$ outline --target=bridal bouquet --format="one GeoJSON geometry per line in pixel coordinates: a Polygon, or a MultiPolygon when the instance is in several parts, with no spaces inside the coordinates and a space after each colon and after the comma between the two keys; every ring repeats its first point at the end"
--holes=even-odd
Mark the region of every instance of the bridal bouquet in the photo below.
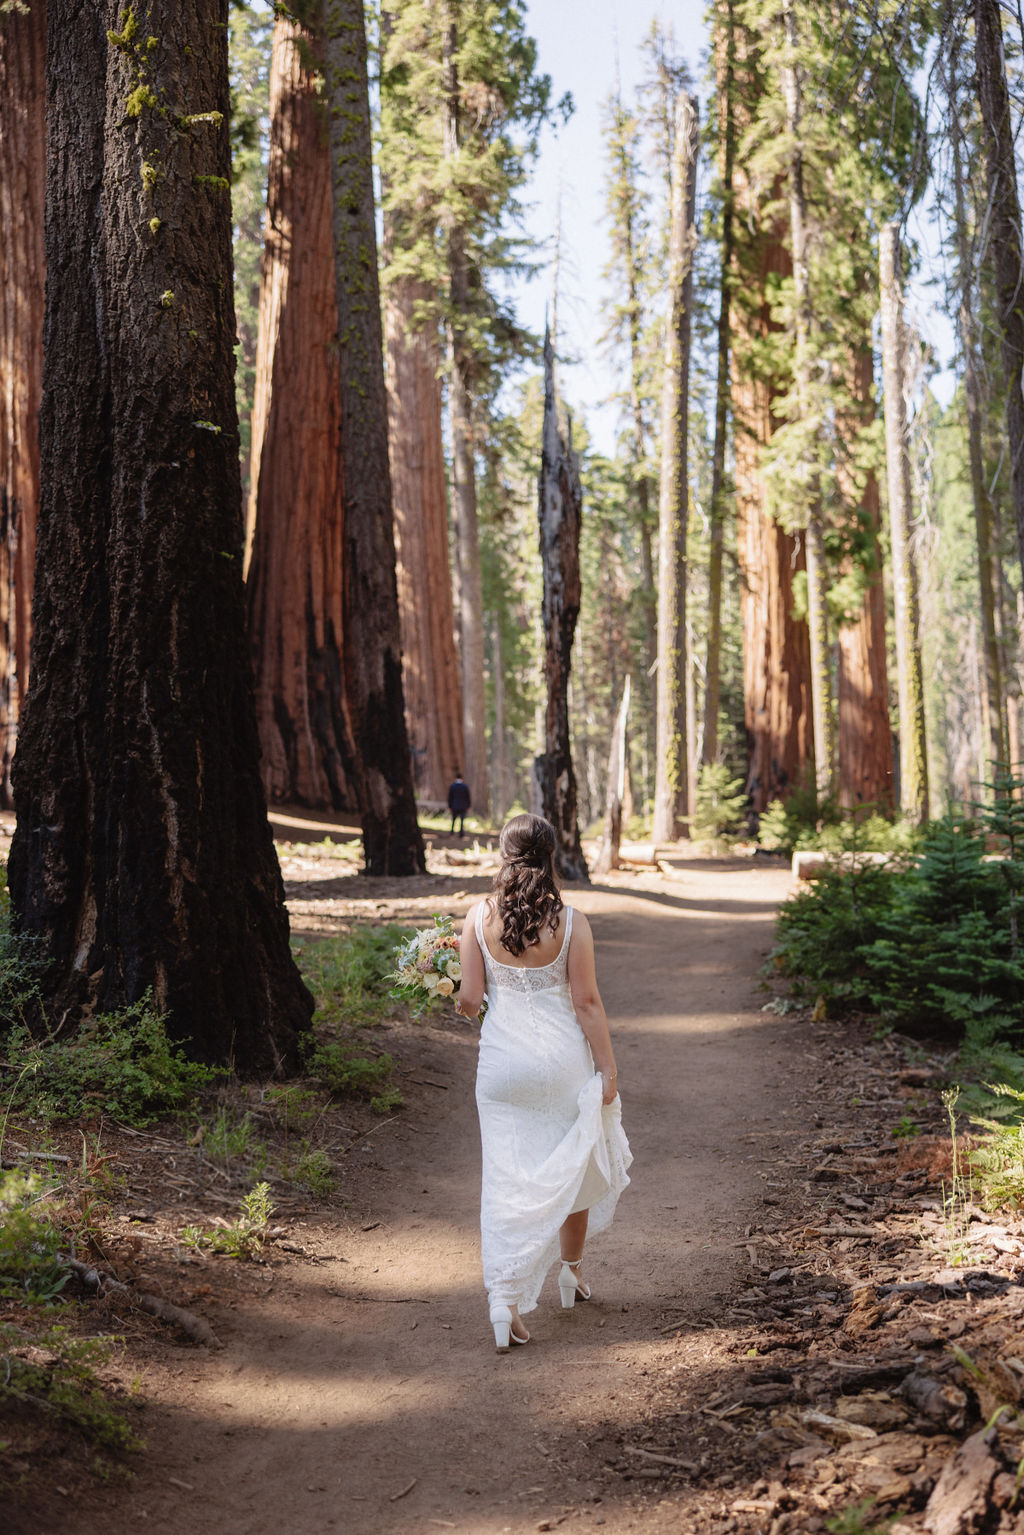
{"type": "Polygon", "coordinates": [[[411,1003],[415,1012],[420,1012],[434,1000],[453,996],[461,980],[460,941],[452,919],[447,916],[436,916],[433,926],[416,932],[395,950],[396,968],[389,978],[393,983],[391,995],[397,999],[411,1003]]]}

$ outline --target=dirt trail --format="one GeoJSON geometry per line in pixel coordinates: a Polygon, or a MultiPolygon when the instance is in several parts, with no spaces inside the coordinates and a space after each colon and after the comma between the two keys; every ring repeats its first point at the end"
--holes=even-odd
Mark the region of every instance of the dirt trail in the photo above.
{"type": "Polygon", "coordinates": [[[348,1535],[422,1535],[443,1529],[519,1535],[550,1519],[579,1530],[658,1530],[669,1517],[603,1474],[599,1441],[617,1428],[627,1434],[665,1344],[665,1323],[716,1310],[742,1258],[742,1229],[762,1203],[763,1154],[784,1134],[799,1091],[786,1022],[760,1011],[759,970],[771,941],[774,910],[790,886],[784,870],[743,864],[680,863],[673,877],[571,891],[570,900],[591,917],[597,941],[599,977],[616,1038],[625,1124],[635,1155],[632,1186],[622,1198],[616,1225],[589,1250],[595,1301],[563,1315],[552,1277],[530,1322],[534,1342],[511,1355],[497,1356],[490,1341],[477,1246],[478,1145],[473,1096],[475,1038],[428,1029],[423,1040],[422,1072],[449,1090],[426,1088],[431,1117],[397,1116],[353,1154],[381,1170],[372,1206],[377,1228],[320,1227],[322,1259],[252,1278],[252,1297],[213,1319],[227,1346],[209,1359],[182,1350],[175,1368],[146,1380],[148,1453],[129,1489],[100,1491],[74,1522],[81,1535],[129,1529],[245,1535],[297,1535],[337,1529],[348,1535]]]}

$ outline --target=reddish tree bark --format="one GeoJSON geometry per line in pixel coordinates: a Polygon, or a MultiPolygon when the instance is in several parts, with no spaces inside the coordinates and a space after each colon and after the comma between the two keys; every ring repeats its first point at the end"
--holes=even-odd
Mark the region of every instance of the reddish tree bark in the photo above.
{"type": "Polygon", "coordinates": [[[282,15],[275,24],[270,84],[271,133],[265,244],[261,285],[248,522],[250,553],[247,593],[264,788],[270,800],[338,810],[354,804],[344,769],[342,737],[348,728],[343,687],[343,473],[339,445],[340,407],[330,165],[324,114],[316,95],[313,40],[309,32],[282,15]]]}
{"type": "Polygon", "coordinates": [[[806,623],[793,619],[793,576],[805,563],[795,539],[776,524],[766,510],[766,495],[760,469],[761,452],[776,425],[771,404],[783,391],[755,367],[750,359],[754,344],[774,329],[766,290],[769,274],[790,275],[790,261],[778,229],[748,242],[738,242],[738,267],[747,298],[733,306],[736,365],[732,393],[735,430],[735,465],[744,660],[745,719],[749,752],[747,785],[753,809],[758,812],[793,788],[812,758],[809,638],[806,623]]]}
{"type": "Polygon", "coordinates": [[[35,0],[29,12],[0,15],[0,349],[0,803],[10,806],[10,771],[16,743],[19,716],[28,681],[33,571],[39,488],[39,412],[42,382],[45,255],[44,243],[46,10],[44,0],[35,0]]]}
{"type": "MultiPolygon", "coordinates": [[[[862,607],[853,622],[841,625],[838,631],[838,734],[839,800],[844,809],[868,803],[886,812],[894,809],[894,763],[886,662],[886,622],[882,559],[879,541],[881,524],[879,484],[873,471],[868,474],[860,499],[861,526],[869,544],[868,584],[862,607]]],[[[860,420],[849,424],[854,432],[875,418],[875,404],[872,396],[873,356],[868,347],[853,360],[854,398],[860,403],[860,420]]]]}
{"type": "Polygon", "coordinates": [[[365,24],[362,0],[322,0],[325,86],[331,160],[335,284],[341,388],[340,451],[345,465],[343,623],[350,640],[345,649],[345,695],[351,719],[351,735],[346,737],[346,769],[358,797],[367,873],[406,875],[425,871],[425,854],[417,817],[404,708],[381,317],[378,275],[365,24]]]}
{"type": "Polygon", "coordinates": [[[415,326],[416,304],[432,297],[427,285],[402,277],[387,290],[384,311],[388,366],[388,415],[397,561],[398,598],[403,650],[403,690],[417,792],[421,798],[444,801],[454,772],[463,767],[465,750],[450,571],[445,467],[442,438],[438,340],[435,329],[415,326]]]}

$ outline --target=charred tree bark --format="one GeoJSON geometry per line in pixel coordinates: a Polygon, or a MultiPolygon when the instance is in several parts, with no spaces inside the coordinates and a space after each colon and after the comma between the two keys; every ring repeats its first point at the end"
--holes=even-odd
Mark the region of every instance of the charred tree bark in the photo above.
{"type": "MultiPolygon", "coordinates": [[[[881,524],[879,486],[873,470],[867,476],[860,495],[859,521],[865,554],[867,584],[860,612],[838,627],[838,774],[839,802],[845,809],[867,804],[886,812],[894,808],[893,744],[889,708],[886,660],[886,620],[882,557],[879,540],[881,524]]],[[[873,378],[874,362],[870,341],[851,363],[853,397],[859,409],[859,419],[847,423],[847,435],[852,438],[874,420],[873,378]]],[[[853,496],[854,476],[847,471],[841,475],[844,492],[853,496]]]]}
{"type": "MultiPolygon", "coordinates": [[[[449,405],[452,433],[454,506],[457,550],[460,649],[465,757],[464,771],[477,813],[486,815],[489,807],[483,607],[476,483],[473,402],[473,357],[467,329],[470,317],[470,274],[464,232],[454,217],[448,232],[448,270],[450,289],[449,347],[450,353],[449,405]]],[[[460,91],[457,62],[459,0],[444,0],[444,137],[446,158],[456,160],[460,151],[460,91]]]]}
{"type": "Polygon", "coordinates": [[[244,626],[243,539],[233,367],[227,44],[228,0],[153,0],[146,17],[152,46],[129,25],[117,0],[84,10],[69,0],[50,0],[48,11],[47,294],[41,434],[42,485],[30,684],[13,775],[19,819],[9,866],[18,928],[41,938],[50,961],[42,985],[55,1015],[122,1008],[152,989],[175,1037],[189,1037],[193,1054],[254,1071],[280,1070],[292,1057],[313,1005],[290,956],[282,883],[265,814],[244,626]]]}
{"type": "Polygon", "coordinates": [[[560,436],[554,382],[554,356],[549,333],[545,338],[545,397],[541,470],[539,481],[539,516],[540,546],[543,574],[543,615],[546,684],[545,751],[535,759],[533,773],[542,814],[552,823],[556,834],[556,866],[563,879],[588,880],[588,873],[581,846],[577,816],[577,790],[570,748],[568,694],[572,647],[581,596],[579,548],[582,501],[578,457],[560,436]]]}
{"type": "Polygon", "coordinates": [[[605,819],[601,846],[594,867],[594,873],[606,873],[619,867],[626,774],[627,737],[630,702],[630,679],[627,675],[619,708],[615,722],[609,756],[605,819]]]}
{"type": "Polygon", "coordinates": [[[928,816],[928,784],[917,577],[911,546],[912,495],[904,389],[904,330],[898,230],[891,222],[880,231],[880,267],[884,405],[900,735],[900,803],[903,814],[922,823],[928,816]]]}
{"type": "Polygon", "coordinates": [[[404,707],[380,304],[375,227],[365,25],[362,0],[323,0],[323,41],[333,189],[334,260],[341,398],[339,443],[344,472],[344,556],[343,611],[345,690],[351,724],[345,769],[359,803],[367,874],[409,875],[425,870],[423,840],[418,826],[404,707]]]}
{"type": "Polygon", "coordinates": [[[29,12],[0,16],[0,265],[0,804],[11,806],[11,765],[16,745],[19,717],[28,682],[34,552],[39,493],[39,413],[42,381],[45,268],[44,215],[46,125],[45,120],[45,61],[46,9],[44,0],[35,0],[29,12]]]}
{"type": "Polygon", "coordinates": [[[689,495],[688,440],[690,351],[693,310],[693,258],[695,246],[696,167],[699,120],[696,100],[684,91],[677,102],[671,186],[669,277],[670,312],[667,330],[663,377],[659,527],[657,722],[655,791],[652,834],[655,841],[672,841],[688,833],[689,795],[689,743],[687,711],[688,650],[686,628],[687,572],[687,530],[689,495]]]}
{"type": "Polygon", "coordinates": [[[465,761],[461,692],[455,641],[442,435],[438,345],[435,330],[416,326],[416,304],[432,296],[428,287],[412,278],[400,278],[386,291],[384,308],[388,366],[389,441],[394,503],[399,608],[403,655],[403,683],[408,731],[416,769],[416,788],[421,797],[444,802],[450,781],[465,761]]]}
{"type": "Polygon", "coordinates": [[[1006,382],[1006,434],[1009,453],[1011,489],[1020,561],[1024,570],[1024,354],[1024,255],[1022,251],[1021,212],[1016,173],[1014,138],[1006,76],[999,0],[974,0],[976,67],[986,161],[989,214],[989,246],[994,274],[1003,364],[1006,382]]]}
{"type": "Polygon", "coordinates": [[[331,178],[326,121],[316,93],[314,36],[294,21],[280,15],[275,24],[270,84],[271,134],[265,243],[261,283],[248,525],[251,551],[247,591],[263,784],[269,800],[323,808],[350,808],[355,804],[343,765],[347,725],[344,683],[342,462],[339,454],[340,390],[334,281],[331,178]]]}
{"type": "Polygon", "coordinates": [[[722,576],[724,528],[726,512],[726,483],[725,470],[730,394],[731,287],[733,279],[734,237],[734,180],[736,129],[733,103],[736,54],[734,0],[724,0],[724,19],[716,21],[715,49],[720,121],[722,198],[722,226],[720,248],[720,288],[717,333],[717,366],[710,518],[708,625],[702,764],[714,764],[718,754],[718,721],[721,691],[722,576]]]}

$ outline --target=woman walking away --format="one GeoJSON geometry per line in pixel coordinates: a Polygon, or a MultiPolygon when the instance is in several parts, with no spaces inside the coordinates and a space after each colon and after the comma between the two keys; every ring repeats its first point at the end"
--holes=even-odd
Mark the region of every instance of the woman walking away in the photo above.
{"type": "Polygon", "coordinates": [[[496,1345],[500,1353],[530,1338],[520,1316],[534,1309],[545,1274],[557,1255],[561,1256],[558,1284],[563,1308],[591,1297],[581,1269],[585,1236],[609,1226],[632,1159],[621,1125],[615,1062],[606,1018],[596,982],[593,939],[586,917],[563,904],[554,874],[555,831],[546,820],[522,814],[507,822],[498,841],[502,862],[491,896],[469,908],[462,935],[459,1010],[469,1017],[478,1015],[486,989],[488,1005],[482,1029],[476,1089],[483,1152],[481,1214],[482,1259],[496,1345]]]}

